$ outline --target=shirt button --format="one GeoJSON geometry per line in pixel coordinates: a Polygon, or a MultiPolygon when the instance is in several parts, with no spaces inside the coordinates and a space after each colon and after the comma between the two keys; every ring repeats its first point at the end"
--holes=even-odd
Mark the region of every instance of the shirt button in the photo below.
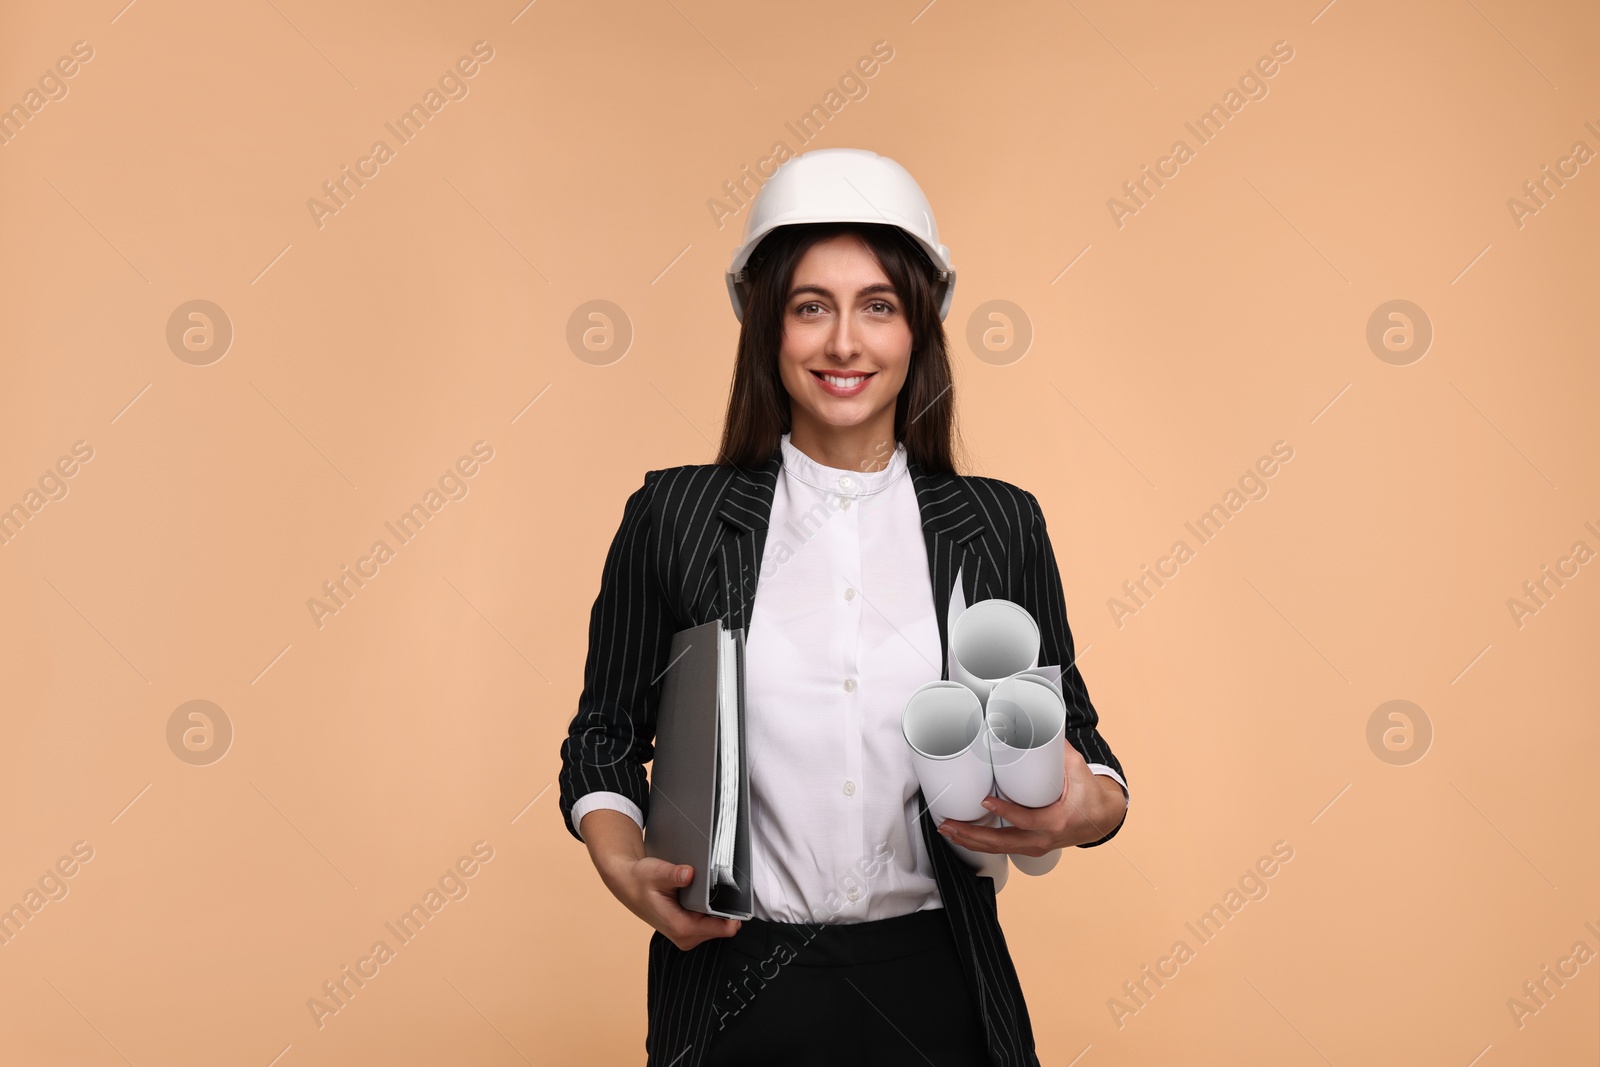
{"type": "Polygon", "coordinates": [[[840,505],[841,510],[848,510],[851,504],[851,499],[847,497],[841,500],[840,505]]]}
{"type": "Polygon", "coordinates": [[[859,889],[853,886],[848,888],[846,894],[849,900],[853,902],[859,899],[860,893],[859,889]]]}
{"type": "Polygon", "coordinates": [[[846,692],[853,692],[856,688],[856,680],[852,678],[846,678],[843,683],[843,687],[846,692]]]}
{"type": "Polygon", "coordinates": [[[855,792],[855,784],[851,781],[847,780],[843,786],[843,792],[848,796],[853,796],[855,792]]]}
{"type": "Polygon", "coordinates": [[[852,601],[856,595],[856,591],[852,588],[847,587],[844,593],[844,599],[847,601],[852,601]]]}

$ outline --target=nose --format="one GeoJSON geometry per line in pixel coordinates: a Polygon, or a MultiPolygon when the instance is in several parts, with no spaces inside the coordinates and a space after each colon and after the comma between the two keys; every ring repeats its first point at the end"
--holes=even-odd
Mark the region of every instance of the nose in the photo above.
{"type": "Polygon", "coordinates": [[[843,361],[847,361],[860,353],[860,331],[856,329],[851,314],[845,313],[836,316],[833,328],[829,332],[825,346],[825,354],[843,361]]]}

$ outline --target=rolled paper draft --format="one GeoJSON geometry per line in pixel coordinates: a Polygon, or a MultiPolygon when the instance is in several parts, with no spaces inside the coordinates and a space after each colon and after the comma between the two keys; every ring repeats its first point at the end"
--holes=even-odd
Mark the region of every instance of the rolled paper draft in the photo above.
{"type": "MultiPolygon", "coordinates": [[[[1011,864],[1027,875],[1036,877],[1049,873],[1058,863],[1063,850],[1058,848],[1051,851],[1040,857],[1033,857],[1021,854],[1008,854],[1011,864]]],[[[1003,827],[1015,825],[1002,818],[998,824],[1003,827]]],[[[1002,799],[1011,800],[1003,791],[997,789],[997,793],[1002,799]]]]}
{"type": "Polygon", "coordinates": [[[1040,857],[1012,854],[1008,857],[1012,864],[1025,874],[1036,877],[1049,873],[1057,864],[1063,851],[1059,848],[1051,851],[1040,857]]]}
{"type": "MultiPolygon", "coordinates": [[[[1009,868],[1006,854],[974,851],[952,842],[947,842],[951,847],[975,872],[980,877],[989,877],[994,879],[996,892],[1003,888],[1008,878],[1009,868]]],[[[996,827],[1005,825],[1004,821],[996,814],[984,811],[983,818],[970,820],[984,826],[996,827]]]]}
{"type": "Polygon", "coordinates": [[[994,687],[985,706],[986,734],[994,781],[1005,797],[1026,807],[1043,807],[1059,800],[1065,785],[1064,737],[1065,707],[1060,691],[1047,680],[1025,672],[1000,680],[994,687]]]}
{"type": "Polygon", "coordinates": [[[902,714],[902,731],[913,754],[913,762],[929,811],[937,822],[942,819],[977,820],[990,814],[982,806],[983,799],[991,794],[994,782],[985,735],[983,709],[975,692],[959,682],[940,680],[926,683],[910,694],[902,714]]]}
{"type": "Polygon", "coordinates": [[[949,678],[970,687],[985,703],[993,686],[1000,680],[1023,671],[1037,668],[1040,649],[1040,633],[1037,623],[1026,609],[1011,601],[993,598],[976,602],[959,613],[951,625],[947,640],[950,648],[949,678]]]}

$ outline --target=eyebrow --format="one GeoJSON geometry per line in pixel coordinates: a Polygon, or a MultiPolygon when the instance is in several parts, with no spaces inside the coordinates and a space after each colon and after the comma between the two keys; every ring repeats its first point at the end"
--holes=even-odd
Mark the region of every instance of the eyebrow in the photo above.
{"type": "MultiPolygon", "coordinates": [[[[793,288],[788,295],[790,300],[799,295],[809,293],[831,298],[834,294],[824,287],[813,285],[804,285],[793,288]]],[[[866,287],[861,290],[859,295],[866,296],[887,293],[891,295],[898,295],[893,285],[886,283],[878,283],[866,287]]]]}

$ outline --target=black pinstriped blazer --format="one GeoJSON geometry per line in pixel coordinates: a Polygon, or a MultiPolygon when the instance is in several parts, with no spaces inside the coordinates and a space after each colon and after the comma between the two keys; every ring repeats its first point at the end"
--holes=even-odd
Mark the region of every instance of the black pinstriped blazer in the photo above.
{"type": "MultiPolygon", "coordinates": [[[[746,626],[756,587],[782,454],[778,451],[756,469],[701,464],[651,471],[624,505],[622,522],[606,556],[600,589],[591,614],[588,655],[578,709],[561,749],[560,810],[570,833],[572,805],[583,795],[598,789],[621,793],[648,813],[649,791],[644,765],[652,759],[659,685],[673,632],[720,617],[732,628],[746,626]]],[[[966,604],[993,597],[1014,601],[1028,610],[1041,626],[1040,664],[1063,665],[1062,686],[1067,704],[1067,740],[1090,762],[1123,769],[1097,729],[1098,717],[1077,667],[1059,572],[1039,504],[1032,494],[999,479],[925,472],[915,461],[907,463],[918,500],[941,643],[946,649],[947,607],[959,571],[966,604]]],[[[998,920],[993,880],[979,877],[954,853],[924,809],[922,832],[963,965],[977,995],[994,1067],[1037,1067],[1030,1018],[998,920]]],[[[647,1050],[651,1067],[699,1067],[718,1025],[713,986],[725,938],[713,938],[685,953],[656,931],[649,944],[647,1050]]],[[[1102,844],[1119,831],[1121,823],[1100,839],[1080,847],[1102,844]]]]}

